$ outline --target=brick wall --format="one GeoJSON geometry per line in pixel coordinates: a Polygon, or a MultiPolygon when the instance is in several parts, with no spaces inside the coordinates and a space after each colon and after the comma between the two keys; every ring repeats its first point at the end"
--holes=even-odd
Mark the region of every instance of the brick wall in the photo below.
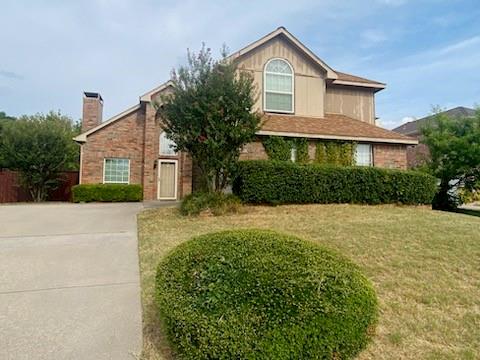
{"type": "Polygon", "coordinates": [[[413,168],[423,164],[429,159],[430,159],[430,153],[428,148],[427,145],[420,143],[420,144],[412,146],[408,146],[407,149],[407,162],[408,168],[413,168]]]}
{"type": "Polygon", "coordinates": [[[406,145],[375,144],[373,146],[373,159],[375,167],[389,168],[402,169],[407,169],[407,164],[406,145]]]}
{"type": "Polygon", "coordinates": [[[243,148],[240,155],[240,160],[266,160],[268,159],[268,155],[267,155],[264,147],[261,141],[257,140],[257,141],[246,144],[243,148]]]}
{"type": "Polygon", "coordinates": [[[80,180],[82,184],[89,183],[103,183],[103,167],[105,158],[126,158],[130,159],[130,183],[135,184],[142,184],[143,164],[143,150],[144,136],[143,132],[144,114],[141,108],[136,111],[90,135],[87,138],[87,142],[82,145],[82,160],[80,180]]]}
{"type": "MultiPolygon", "coordinates": [[[[151,200],[157,199],[159,144],[159,137],[162,130],[159,123],[155,117],[155,111],[149,103],[142,108],[124,117],[88,136],[87,141],[82,147],[81,183],[103,183],[103,167],[105,158],[130,158],[130,184],[142,184],[144,191],[144,200],[151,200]]],[[[190,193],[192,189],[192,161],[186,154],[182,153],[174,156],[166,156],[161,158],[178,160],[178,197],[181,198],[190,193]]]]}

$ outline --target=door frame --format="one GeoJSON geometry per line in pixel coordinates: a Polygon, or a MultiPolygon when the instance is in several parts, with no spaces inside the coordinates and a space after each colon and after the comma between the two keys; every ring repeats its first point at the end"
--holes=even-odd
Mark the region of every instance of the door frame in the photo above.
{"type": "Polygon", "coordinates": [[[177,200],[178,190],[178,160],[174,159],[158,159],[158,168],[157,189],[157,199],[160,200],[177,200]],[[175,171],[174,176],[175,174],[174,185],[175,183],[174,197],[160,197],[160,192],[161,170],[161,164],[164,163],[174,163],[175,165],[175,171]]]}

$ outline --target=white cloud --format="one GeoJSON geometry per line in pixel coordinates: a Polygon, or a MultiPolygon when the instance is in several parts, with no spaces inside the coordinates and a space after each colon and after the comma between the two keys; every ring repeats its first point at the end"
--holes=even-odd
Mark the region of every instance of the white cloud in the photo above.
{"type": "Polygon", "coordinates": [[[364,31],[363,31],[360,36],[362,40],[362,46],[365,47],[370,47],[376,45],[383,42],[387,40],[387,36],[382,30],[376,29],[368,29],[364,31]]]}

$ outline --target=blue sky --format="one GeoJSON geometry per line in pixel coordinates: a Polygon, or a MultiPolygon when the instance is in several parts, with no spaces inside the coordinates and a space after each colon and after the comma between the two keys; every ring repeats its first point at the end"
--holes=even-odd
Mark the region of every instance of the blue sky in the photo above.
{"type": "Polygon", "coordinates": [[[104,120],[138,102],[138,96],[168,79],[171,69],[184,62],[187,47],[196,50],[203,40],[211,49],[219,49],[224,41],[233,52],[280,26],[285,27],[333,68],[388,83],[387,89],[377,94],[377,114],[383,127],[391,128],[412,117],[421,117],[428,114],[434,104],[446,108],[462,105],[471,107],[480,102],[480,7],[477,0],[419,0],[317,1],[215,1],[91,0],[79,1],[57,0],[41,1],[3,0],[1,7],[2,30],[0,34],[0,110],[12,115],[59,110],[77,119],[81,116],[82,91],[99,91],[104,99],[104,120]]]}

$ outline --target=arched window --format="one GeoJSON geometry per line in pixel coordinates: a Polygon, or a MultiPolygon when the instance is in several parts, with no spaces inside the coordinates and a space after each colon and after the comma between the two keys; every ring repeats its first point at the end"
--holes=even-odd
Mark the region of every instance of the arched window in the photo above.
{"type": "Polygon", "coordinates": [[[265,67],[264,74],[264,110],[267,111],[287,113],[294,113],[294,74],[292,66],[284,59],[275,58],[268,61],[265,67]]]}
{"type": "Polygon", "coordinates": [[[176,154],[175,149],[175,143],[171,140],[167,138],[166,133],[167,132],[162,132],[160,135],[159,144],[160,142],[160,151],[159,151],[161,155],[174,155],[176,154]]]}

